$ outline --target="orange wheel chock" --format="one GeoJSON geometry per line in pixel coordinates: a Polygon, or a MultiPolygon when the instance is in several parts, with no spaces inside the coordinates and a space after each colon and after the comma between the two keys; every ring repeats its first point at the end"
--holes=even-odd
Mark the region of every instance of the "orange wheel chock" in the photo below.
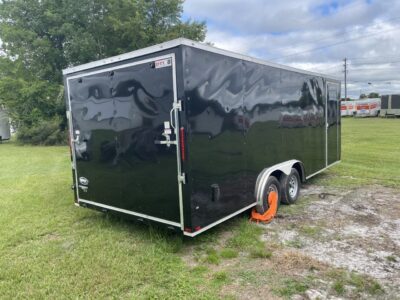
{"type": "Polygon", "coordinates": [[[258,223],[260,222],[267,223],[271,222],[276,215],[278,207],[278,196],[277,192],[273,191],[271,191],[268,196],[268,200],[269,208],[263,213],[265,214],[259,214],[254,207],[253,210],[252,209],[250,220],[258,223]]]}

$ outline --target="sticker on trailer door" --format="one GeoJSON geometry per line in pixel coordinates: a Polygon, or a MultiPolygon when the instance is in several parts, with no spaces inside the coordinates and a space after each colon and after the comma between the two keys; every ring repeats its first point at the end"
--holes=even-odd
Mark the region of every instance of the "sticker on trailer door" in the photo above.
{"type": "Polygon", "coordinates": [[[156,70],[158,68],[168,67],[172,65],[172,59],[170,58],[166,58],[168,59],[164,59],[156,61],[155,62],[155,66],[156,70]]]}

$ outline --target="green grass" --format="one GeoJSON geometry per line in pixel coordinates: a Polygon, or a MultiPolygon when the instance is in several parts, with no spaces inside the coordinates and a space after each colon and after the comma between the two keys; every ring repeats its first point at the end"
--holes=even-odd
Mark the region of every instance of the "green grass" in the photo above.
{"type": "Polygon", "coordinates": [[[286,246],[299,249],[303,248],[305,246],[304,242],[297,238],[292,240],[291,240],[285,243],[286,246]]]}
{"type": "Polygon", "coordinates": [[[400,119],[360,118],[344,118],[342,121],[342,159],[341,163],[331,169],[312,179],[313,182],[326,185],[349,186],[359,186],[369,184],[381,184],[387,186],[400,188],[400,119]]]}
{"type": "Polygon", "coordinates": [[[236,258],[238,255],[238,251],[235,250],[230,248],[225,248],[220,251],[220,256],[225,259],[229,259],[236,258]]]}
{"type": "Polygon", "coordinates": [[[277,294],[286,298],[288,298],[293,295],[298,294],[304,293],[309,287],[309,285],[305,282],[301,280],[291,278],[285,280],[279,285],[273,289],[277,294]]]}
{"type": "Polygon", "coordinates": [[[387,256],[386,259],[387,261],[392,262],[397,262],[396,257],[391,255],[389,256],[387,256]]]}
{"type": "Polygon", "coordinates": [[[383,293],[383,289],[379,283],[375,280],[370,277],[353,272],[348,272],[344,270],[339,269],[328,272],[327,276],[333,281],[332,287],[335,292],[339,295],[343,295],[346,291],[345,286],[349,286],[355,289],[356,292],[361,293],[366,292],[371,295],[377,295],[383,293]]]}
{"type": "Polygon", "coordinates": [[[311,237],[315,237],[313,238],[320,236],[321,232],[322,234],[323,229],[321,226],[313,225],[312,226],[308,225],[303,225],[298,228],[298,229],[300,233],[306,236],[311,237]]]}
{"type": "Polygon", "coordinates": [[[218,271],[220,272],[216,272],[213,276],[214,283],[216,283],[220,285],[225,283],[229,281],[229,275],[224,271],[218,271]]]}
{"type": "MultiPolygon", "coordinates": [[[[248,272],[244,269],[250,262],[257,263],[262,259],[275,260],[274,249],[268,248],[259,237],[265,229],[248,222],[248,218],[236,218],[228,224],[223,224],[193,240],[184,239],[179,235],[169,233],[161,229],[136,224],[91,210],[74,207],[71,188],[71,167],[68,147],[23,147],[10,143],[0,144],[0,299],[21,298],[117,298],[140,299],[158,298],[163,299],[219,299],[221,287],[229,283],[236,276],[240,276],[239,282],[247,282],[247,277],[255,277],[247,283],[249,288],[271,275],[271,270],[248,272]],[[194,267],[181,258],[193,247],[193,261],[197,255],[206,257],[206,261],[201,261],[194,267]],[[223,260],[240,261],[241,268],[224,269],[223,260]],[[232,231],[227,241],[220,244],[221,233],[232,231]]],[[[313,179],[314,183],[347,186],[355,186],[376,183],[399,188],[400,150],[400,119],[344,119],[343,124],[343,152],[342,163],[313,179]]],[[[340,295],[340,286],[352,285],[358,290],[364,290],[373,295],[380,293],[382,289],[379,284],[371,279],[346,273],[333,276],[332,281],[340,295]]],[[[277,284],[269,287],[283,297],[302,292],[313,284],[308,279],[290,278],[274,270],[277,284]]],[[[302,197],[297,205],[280,207],[288,213],[295,213],[300,208],[305,209],[313,199],[302,197]]],[[[304,227],[304,234],[312,236],[318,234],[318,228],[304,227]]]]}
{"type": "Polygon", "coordinates": [[[344,283],[341,281],[335,281],[332,286],[332,287],[338,295],[343,295],[345,291],[344,283]]]}
{"type": "Polygon", "coordinates": [[[262,228],[253,223],[249,222],[247,218],[243,218],[239,224],[235,229],[234,234],[228,241],[228,246],[239,251],[245,252],[250,250],[256,248],[264,246],[264,244],[259,240],[259,236],[260,236],[263,230],[262,228]]]}
{"type": "Polygon", "coordinates": [[[33,298],[37,299],[50,298],[158,298],[215,298],[218,294],[218,288],[211,284],[207,289],[203,289],[206,272],[197,272],[197,276],[193,276],[191,268],[182,261],[179,252],[183,246],[181,236],[169,234],[159,229],[146,226],[141,226],[87,209],[78,208],[73,205],[73,195],[71,189],[71,173],[68,147],[20,147],[10,143],[5,143],[0,146],[0,298],[6,299],[17,298],[33,298]]]}
{"type": "Polygon", "coordinates": [[[272,257],[272,252],[263,248],[255,248],[250,250],[250,257],[255,258],[268,258],[268,259],[272,257]]]}
{"type": "Polygon", "coordinates": [[[218,255],[218,252],[214,249],[210,249],[208,250],[207,251],[207,255],[205,259],[205,261],[211,264],[219,265],[218,264],[220,263],[220,259],[218,255]]]}

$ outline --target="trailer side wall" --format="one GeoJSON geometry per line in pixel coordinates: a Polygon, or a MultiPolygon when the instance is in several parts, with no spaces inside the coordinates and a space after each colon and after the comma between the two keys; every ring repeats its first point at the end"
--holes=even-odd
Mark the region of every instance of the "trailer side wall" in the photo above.
{"type": "Polygon", "coordinates": [[[326,82],[323,78],[268,66],[185,46],[183,52],[184,83],[188,123],[188,131],[187,147],[190,154],[188,167],[193,227],[203,227],[239,210],[247,205],[255,202],[254,189],[257,176],[265,168],[292,159],[298,159],[304,163],[307,176],[327,167],[326,144],[330,147],[335,147],[335,162],[340,152],[340,129],[338,121],[340,114],[339,101],[335,102],[331,116],[331,130],[336,130],[336,135],[330,135],[327,142],[326,118],[326,82]]]}

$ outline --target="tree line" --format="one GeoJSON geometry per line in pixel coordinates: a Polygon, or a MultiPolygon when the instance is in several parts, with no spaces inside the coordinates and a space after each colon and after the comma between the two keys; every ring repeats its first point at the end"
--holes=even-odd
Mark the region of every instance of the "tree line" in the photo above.
{"type": "Polygon", "coordinates": [[[1,41],[0,58],[0,103],[6,107],[17,130],[17,139],[23,143],[52,145],[66,142],[66,123],[62,75],[62,69],[72,66],[131,51],[179,37],[184,37],[198,41],[204,41],[206,30],[205,22],[182,21],[183,0],[2,0],[0,4],[0,37],[1,41]]]}

